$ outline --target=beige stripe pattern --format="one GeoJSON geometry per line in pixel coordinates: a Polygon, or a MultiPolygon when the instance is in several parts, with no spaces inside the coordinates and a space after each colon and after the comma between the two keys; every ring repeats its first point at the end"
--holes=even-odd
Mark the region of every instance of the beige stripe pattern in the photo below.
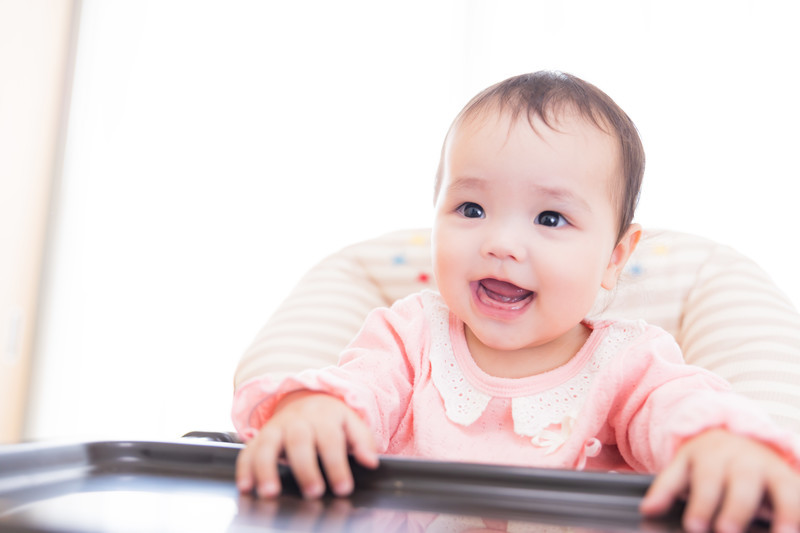
{"type": "MultiPolygon", "coordinates": [[[[728,247],[700,237],[675,232],[647,230],[614,291],[599,295],[592,317],[642,318],[669,331],[680,344],[687,362],[707,368],[731,382],[735,390],[759,403],[779,423],[800,433],[800,316],[788,299],[757,264],[728,247]]],[[[425,288],[435,289],[431,268],[429,229],[399,231],[351,246],[329,257],[310,270],[264,326],[241,359],[235,375],[236,388],[248,379],[265,374],[280,377],[306,369],[335,363],[341,350],[356,333],[369,311],[425,288]]]]}

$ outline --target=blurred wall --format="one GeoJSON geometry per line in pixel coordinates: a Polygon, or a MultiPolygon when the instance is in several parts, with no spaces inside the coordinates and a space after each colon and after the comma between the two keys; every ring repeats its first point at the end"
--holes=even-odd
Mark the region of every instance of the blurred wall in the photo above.
{"type": "Polygon", "coordinates": [[[0,442],[14,442],[21,438],[28,390],[34,329],[36,323],[42,260],[52,184],[59,171],[69,82],[74,3],[68,0],[32,0],[23,2],[4,0],[0,2],[0,442]]]}

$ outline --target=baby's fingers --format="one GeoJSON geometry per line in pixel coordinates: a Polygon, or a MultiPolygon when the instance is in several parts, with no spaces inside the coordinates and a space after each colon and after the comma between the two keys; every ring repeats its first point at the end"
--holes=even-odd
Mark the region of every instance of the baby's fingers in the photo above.
{"type": "Polygon", "coordinates": [[[770,483],[768,488],[772,511],[772,533],[800,533],[800,473],[787,468],[785,472],[770,483]]]}
{"type": "Polygon", "coordinates": [[[683,527],[690,533],[697,533],[709,531],[712,520],[723,499],[726,481],[726,462],[722,460],[699,460],[695,456],[690,459],[690,487],[687,504],[683,516],[683,527]]]}
{"type": "Polygon", "coordinates": [[[353,479],[347,455],[347,439],[343,429],[339,424],[322,431],[320,436],[324,435],[324,441],[319,444],[319,458],[325,471],[328,483],[333,493],[339,496],[345,496],[352,492],[353,486],[353,479]]]}
{"type": "Polygon", "coordinates": [[[743,469],[739,470],[734,466],[733,471],[729,474],[724,487],[724,497],[715,522],[715,531],[722,533],[734,533],[744,531],[755,515],[762,501],[764,493],[764,488],[759,471],[743,469]]]}
{"type": "Polygon", "coordinates": [[[250,446],[247,446],[241,450],[237,457],[236,464],[236,484],[240,492],[245,493],[251,492],[255,486],[255,480],[253,474],[253,466],[252,457],[253,451],[250,446]]]}
{"type": "Polygon", "coordinates": [[[719,461],[697,461],[687,448],[678,452],[672,462],[659,474],[650,488],[640,506],[641,512],[646,516],[654,516],[667,513],[677,499],[688,492],[687,504],[683,514],[683,526],[688,533],[698,533],[708,531],[713,516],[721,501],[724,483],[724,463],[719,461]]]}
{"type": "Polygon", "coordinates": [[[281,491],[280,479],[277,464],[278,458],[282,450],[282,436],[279,430],[268,428],[264,428],[239,454],[236,465],[237,486],[241,492],[246,493],[255,489],[259,496],[266,497],[276,497],[281,491]]]}
{"type": "Polygon", "coordinates": [[[285,454],[295,479],[305,498],[316,498],[322,496],[325,490],[325,483],[319,467],[319,462],[317,450],[317,437],[313,428],[308,424],[302,423],[290,424],[286,429],[285,454]]]}
{"type": "Polygon", "coordinates": [[[345,432],[350,451],[358,463],[368,468],[372,469],[377,468],[379,462],[377,452],[377,448],[373,432],[369,426],[359,417],[354,413],[348,413],[344,421],[345,432]]]}
{"type": "Polygon", "coordinates": [[[353,412],[346,412],[340,424],[321,428],[320,436],[324,435],[319,446],[320,459],[326,474],[329,486],[334,493],[339,496],[346,496],[352,492],[354,483],[348,457],[348,450],[350,450],[358,462],[370,468],[376,467],[378,460],[375,451],[375,443],[372,432],[368,425],[353,412]]]}
{"type": "Polygon", "coordinates": [[[640,506],[640,511],[646,516],[655,516],[662,515],[668,512],[679,497],[686,492],[689,485],[689,465],[685,455],[679,454],[656,478],[648,490],[640,506]]]}

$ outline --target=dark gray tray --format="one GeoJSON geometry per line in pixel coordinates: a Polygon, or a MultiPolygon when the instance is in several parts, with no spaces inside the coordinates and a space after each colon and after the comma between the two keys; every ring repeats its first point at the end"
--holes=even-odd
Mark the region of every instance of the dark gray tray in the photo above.
{"type": "Polygon", "coordinates": [[[354,466],[357,490],[349,499],[326,497],[319,501],[306,501],[300,498],[288,469],[283,469],[284,494],[275,501],[260,501],[237,492],[234,482],[234,462],[242,445],[231,443],[183,442],[95,442],[57,445],[27,444],[0,447],[0,531],[138,532],[165,531],[217,532],[288,531],[460,531],[490,526],[517,531],[653,531],[680,531],[675,514],[660,521],[642,521],[636,507],[651,480],[650,476],[581,472],[440,462],[384,456],[375,472],[354,466]]]}

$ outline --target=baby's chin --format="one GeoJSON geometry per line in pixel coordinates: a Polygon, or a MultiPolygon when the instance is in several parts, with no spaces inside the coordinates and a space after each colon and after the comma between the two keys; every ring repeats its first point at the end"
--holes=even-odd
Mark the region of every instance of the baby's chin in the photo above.
{"type": "Polygon", "coordinates": [[[465,328],[468,333],[467,338],[471,348],[475,343],[482,349],[487,349],[492,351],[513,353],[525,350],[531,347],[535,340],[525,336],[520,336],[508,331],[508,328],[499,327],[485,327],[485,325],[477,324],[473,327],[466,323],[465,328]]]}

